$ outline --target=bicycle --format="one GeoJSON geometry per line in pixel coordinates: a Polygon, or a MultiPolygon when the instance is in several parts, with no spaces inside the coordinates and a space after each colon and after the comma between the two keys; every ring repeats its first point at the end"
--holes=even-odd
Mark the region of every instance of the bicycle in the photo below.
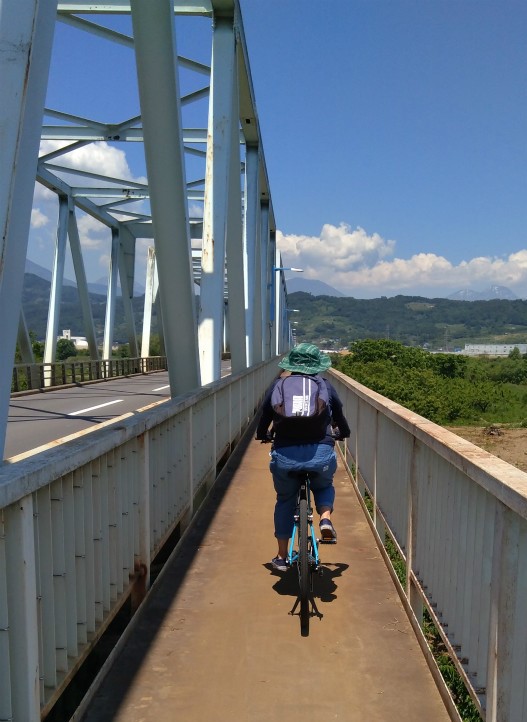
{"type": "Polygon", "coordinates": [[[324,539],[317,540],[313,522],[313,511],[311,503],[311,491],[310,480],[318,474],[305,470],[289,473],[298,479],[300,483],[297,496],[297,504],[292,532],[288,548],[286,563],[289,567],[297,566],[299,585],[299,597],[290,613],[293,614],[300,603],[300,618],[301,630],[304,636],[308,634],[309,630],[310,613],[309,604],[310,598],[315,613],[320,617],[313,596],[313,578],[315,573],[322,575],[323,569],[321,565],[319,553],[319,543],[328,543],[324,539]],[[294,549],[298,539],[298,550],[294,549]]]}

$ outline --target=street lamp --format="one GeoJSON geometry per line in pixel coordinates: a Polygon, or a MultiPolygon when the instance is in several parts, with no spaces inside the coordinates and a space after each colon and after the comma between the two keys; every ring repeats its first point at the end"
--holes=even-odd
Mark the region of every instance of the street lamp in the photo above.
{"type": "MultiPolygon", "coordinates": [[[[269,287],[270,293],[269,333],[270,355],[274,352],[278,353],[281,346],[280,337],[285,327],[285,318],[282,318],[283,312],[281,308],[282,304],[281,293],[281,283],[277,288],[275,274],[282,271],[303,272],[304,269],[293,267],[278,266],[271,266],[271,275],[269,287]],[[275,315],[279,314],[278,322],[275,322],[275,315]]],[[[287,294],[284,293],[284,306],[286,309],[287,298],[287,294]]]]}
{"type": "MultiPolygon", "coordinates": [[[[272,270],[271,283],[271,308],[270,319],[271,323],[274,323],[275,305],[275,277],[274,273],[283,271],[302,272],[304,271],[304,269],[293,267],[289,267],[273,266],[271,270],[272,270]]],[[[292,310],[298,312],[300,311],[297,309],[285,309],[288,310],[292,310]]]]}

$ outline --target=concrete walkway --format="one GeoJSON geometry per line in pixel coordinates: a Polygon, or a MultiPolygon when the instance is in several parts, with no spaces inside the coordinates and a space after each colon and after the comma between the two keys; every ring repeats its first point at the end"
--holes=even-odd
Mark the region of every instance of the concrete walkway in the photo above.
{"type": "Polygon", "coordinates": [[[297,597],[297,575],[292,569],[283,574],[273,571],[269,562],[276,552],[272,523],[274,496],[268,467],[269,447],[251,440],[240,445],[197,520],[139,612],[136,628],[82,719],[86,722],[273,722],[325,722],[332,719],[348,722],[440,722],[449,718],[345,471],[340,466],[335,477],[337,496],[333,519],[338,532],[338,545],[321,547],[326,573],[315,581],[315,598],[321,618],[312,617],[309,636],[301,637],[299,616],[289,614],[297,597]]]}

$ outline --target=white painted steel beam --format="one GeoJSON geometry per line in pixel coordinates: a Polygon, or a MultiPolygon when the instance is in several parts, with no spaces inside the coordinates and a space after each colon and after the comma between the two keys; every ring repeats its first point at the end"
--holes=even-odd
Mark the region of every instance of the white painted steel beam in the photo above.
{"type": "MultiPolygon", "coordinates": [[[[110,215],[104,207],[97,205],[88,199],[81,199],[75,200],[75,205],[80,209],[110,228],[117,228],[118,223],[114,217],[110,215]]],[[[69,196],[71,192],[71,187],[65,182],[58,177],[53,175],[42,163],[38,165],[37,180],[43,185],[56,193],[69,196]]]]}
{"type": "Polygon", "coordinates": [[[141,357],[145,358],[149,356],[150,343],[151,337],[151,328],[152,310],[154,302],[154,280],[156,273],[155,248],[149,247],[148,252],[145,289],[142,336],[141,357]]]}
{"type": "Polygon", "coordinates": [[[31,340],[28,331],[24,313],[21,307],[19,322],[17,341],[21,359],[23,363],[31,364],[34,363],[34,357],[31,340]]]}
{"type": "Polygon", "coordinates": [[[190,236],[182,139],[177,70],[177,56],[172,4],[167,0],[154,0],[146,4],[138,0],[132,0],[131,5],[142,119],[145,137],[145,153],[151,196],[150,200],[155,231],[155,241],[166,352],[168,360],[170,385],[172,397],[199,386],[197,326],[190,256],[190,236]],[[150,81],[156,77],[156,84],[150,81]]]}
{"type": "MultiPolygon", "coordinates": [[[[86,2],[86,0],[69,0],[69,2],[60,2],[58,6],[59,13],[101,14],[103,13],[124,14],[129,14],[131,7],[131,2],[120,0],[105,0],[105,2],[86,2]]],[[[177,14],[202,15],[210,15],[214,4],[213,0],[202,0],[197,2],[194,0],[179,0],[176,2],[172,2],[173,11],[177,14]]]]}
{"type": "MultiPolygon", "coordinates": [[[[120,208],[121,204],[150,198],[150,177],[147,184],[127,181],[53,163],[54,158],[62,159],[72,150],[98,140],[114,143],[129,140],[140,142],[144,140],[143,122],[145,113],[114,123],[103,122],[71,113],[64,109],[46,108],[45,113],[46,120],[56,119],[59,124],[46,123],[41,134],[42,139],[63,139],[70,142],[68,146],[43,155],[39,163],[39,181],[55,192],[62,193],[72,199],[76,207],[92,216],[115,231],[121,224],[122,212],[132,219],[126,225],[133,237],[144,232],[149,220],[148,214],[127,213],[120,208]],[[97,186],[83,185],[76,180],[73,186],[66,181],[73,177],[100,181],[97,186]],[[101,204],[97,200],[106,198],[109,202],[101,204]]],[[[261,143],[239,5],[232,0],[215,0],[206,4],[206,14],[215,16],[216,27],[228,18],[234,23],[239,50],[234,57],[232,80],[232,106],[227,97],[221,99],[232,129],[231,149],[240,142],[261,143]]],[[[133,7],[127,2],[91,3],[59,3],[58,19],[69,25],[111,43],[137,50],[137,38],[102,24],[105,14],[130,13],[133,7]],[[94,21],[78,16],[84,13],[101,15],[94,21]]],[[[208,130],[201,128],[184,128],[180,122],[175,134],[183,141],[185,153],[198,158],[206,152],[195,146],[206,144],[208,130]]],[[[231,203],[230,198],[240,194],[236,187],[239,170],[230,171],[230,163],[228,174],[231,190],[225,189],[227,200],[226,222],[235,230],[237,221],[236,203],[241,208],[241,198],[231,203]]],[[[176,48],[173,42],[173,57],[177,59],[176,63],[187,71],[210,78],[212,69],[207,65],[190,58],[175,56],[176,48]]],[[[180,97],[176,86],[174,96],[180,107],[209,97],[209,109],[212,104],[209,87],[199,87],[180,97]]],[[[245,329],[236,317],[239,312],[236,296],[242,289],[237,280],[228,309],[231,325],[236,334],[245,334],[245,329]]],[[[194,180],[186,184],[187,192],[183,203],[204,201],[204,193],[200,187],[206,181],[194,180]]],[[[169,14],[201,14],[203,9],[199,3],[170,3],[169,14]]],[[[264,198],[270,198],[263,155],[257,177],[264,198]]],[[[247,355],[235,352],[234,366],[245,369],[247,355]]],[[[235,250],[231,256],[231,277],[236,278],[235,250]]],[[[157,89],[153,88],[149,96],[155,105],[157,89]]],[[[154,236],[151,223],[147,235],[154,236]]],[[[226,268],[229,253],[226,248],[226,268]]],[[[260,323],[258,313],[256,325],[260,323]]],[[[224,84],[222,79],[221,95],[224,84]]]]}
{"type": "Polygon", "coordinates": [[[221,378],[221,357],[224,315],[223,310],[227,218],[229,206],[229,195],[230,156],[232,149],[231,123],[238,123],[238,115],[233,116],[233,103],[235,68],[235,37],[232,18],[215,18],[213,39],[211,89],[209,111],[205,195],[201,281],[200,286],[199,345],[201,383],[206,384],[221,378]]]}
{"type": "Polygon", "coordinates": [[[267,358],[270,358],[276,354],[276,334],[275,311],[276,298],[275,283],[275,274],[273,270],[276,264],[276,258],[277,254],[276,245],[276,237],[274,232],[270,232],[268,255],[269,261],[267,281],[268,307],[268,327],[266,337],[268,352],[267,358]]]}
{"type": "MultiPolygon", "coordinates": [[[[134,38],[112,29],[74,15],[60,12],[59,8],[58,20],[77,28],[112,41],[133,49],[134,42],[134,38]]],[[[182,56],[178,56],[178,63],[180,67],[208,76],[210,75],[210,67],[191,59],[182,56]]]]}
{"type": "MultiPolygon", "coordinates": [[[[226,251],[227,293],[228,300],[225,313],[224,346],[228,346],[231,356],[231,371],[234,374],[247,369],[247,361],[245,337],[245,284],[243,252],[243,237],[241,176],[239,132],[236,120],[239,114],[238,69],[237,64],[234,69],[236,80],[232,96],[231,150],[230,157],[226,251]]],[[[235,52],[240,53],[239,43],[235,52]]]]}
{"type": "MultiPolygon", "coordinates": [[[[67,240],[69,205],[68,197],[59,196],[59,210],[51,284],[44,355],[44,364],[50,364],[55,362],[56,349],[60,315],[60,310],[64,273],[65,257],[67,240]]],[[[46,378],[46,384],[50,384],[52,379],[46,378]]]]}
{"type": "Polygon", "coordinates": [[[0,719],[7,720],[12,718],[10,644],[9,615],[8,611],[7,590],[6,540],[4,525],[3,513],[0,513],[0,719]]]}
{"type": "Polygon", "coordinates": [[[2,343],[0,348],[0,450],[3,454],[10,390],[10,384],[19,320],[26,253],[42,117],[49,69],[56,12],[56,1],[40,2],[28,0],[22,3],[4,2],[0,5],[0,87],[3,91],[0,106],[0,265],[0,327],[2,331],[2,343]]]}
{"type": "MultiPolygon", "coordinates": [[[[86,142],[107,141],[117,141],[144,142],[144,131],[142,127],[126,127],[120,130],[119,126],[96,124],[83,126],[57,126],[45,125],[42,129],[42,140],[58,140],[86,142]]],[[[189,128],[182,131],[182,138],[184,143],[205,144],[207,140],[207,130],[189,128]]],[[[54,156],[64,155],[64,150],[53,152],[54,156]]]]}
{"type": "Polygon", "coordinates": [[[244,232],[245,295],[247,364],[250,366],[261,359],[261,353],[256,353],[256,347],[261,345],[261,320],[257,325],[257,317],[261,310],[261,301],[258,297],[260,288],[259,249],[260,220],[259,213],[259,151],[258,146],[251,144],[246,146],[245,177],[244,232]]]}
{"type": "Polygon", "coordinates": [[[282,267],[281,254],[275,245],[275,264],[272,270],[272,284],[273,306],[273,313],[272,315],[274,327],[274,354],[279,355],[282,351],[282,345],[281,341],[282,335],[282,309],[283,305],[282,294],[282,281],[283,271],[275,270],[282,267]]]}
{"type": "Polygon", "coordinates": [[[112,358],[112,349],[114,333],[115,315],[115,310],[117,295],[117,285],[119,262],[119,232],[112,228],[111,255],[108,277],[107,300],[106,308],[103,347],[103,359],[108,360],[112,358]]]}
{"type": "Polygon", "coordinates": [[[85,269],[82,256],[80,240],[74,207],[69,208],[68,223],[68,234],[72,258],[81,308],[83,317],[84,329],[91,359],[99,359],[99,354],[91,306],[89,298],[85,269]]]}
{"type": "Polygon", "coordinates": [[[40,693],[38,649],[38,632],[36,608],[36,584],[35,543],[33,531],[33,504],[31,495],[29,495],[4,510],[5,550],[7,585],[7,607],[9,626],[10,652],[9,660],[10,666],[12,719],[33,722],[40,722],[40,710],[39,699],[40,693]]]}
{"type": "Polygon", "coordinates": [[[131,357],[136,358],[138,355],[138,348],[133,309],[132,304],[134,277],[135,243],[135,239],[127,228],[121,225],[119,235],[119,252],[118,256],[119,270],[119,275],[121,290],[121,295],[125,317],[129,348],[131,357]]]}
{"type": "Polygon", "coordinates": [[[270,307],[270,302],[269,283],[273,265],[270,253],[269,212],[269,202],[260,203],[260,290],[261,306],[260,310],[261,326],[261,355],[262,360],[268,360],[270,357],[269,338],[270,307]]]}

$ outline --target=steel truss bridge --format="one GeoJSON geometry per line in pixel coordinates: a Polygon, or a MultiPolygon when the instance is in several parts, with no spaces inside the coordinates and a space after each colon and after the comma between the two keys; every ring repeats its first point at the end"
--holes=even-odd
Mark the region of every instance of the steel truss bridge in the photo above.
{"type": "MultiPolygon", "coordinates": [[[[21,300],[35,181],[56,195],[58,212],[44,363],[55,361],[66,251],[69,244],[91,359],[101,358],[90,306],[79,223],[85,216],[108,230],[111,248],[102,360],[111,358],[118,282],[122,291],[131,355],[147,357],[154,306],[168,363],[171,399],[12,462],[0,467],[0,720],[31,722],[46,718],[125,602],[136,604],[156,593],[155,583],[149,593],[151,564],[169,539],[184,535],[229,457],[251,426],[264,391],[276,373],[276,359],[291,343],[284,269],[275,241],[276,225],[238,0],[63,2],[48,0],[3,0],[0,4],[0,216],[2,227],[0,242],[0,436],[4,445],[16,343],[25,364],[33,361],[21,300]],[[92,41],[93,53],[108,54],[108,66],[134,77],[137,107],[131,117],[85,118],[70,109],[45,106],[50,67],[67,76],[68,58],[51,63],[55,35],[66,32],[92,41]],[[145,180],[112,177],[86,168],[84,148],[96,153],[100,143],[110,148],[142,147],[145,180]],[[138,241],[148,243],[144,323],[139,333],[132,308],[138,241]],[[202,23],[195,58],[179,55],[175,39],[194,23],[202,23]],[[221,357],[227,346],[232,358],[232,375],[221,380],[221,357]]],[[[369,495],[372,505],[371,531],[382,554],[387,533],[405,566],[405,582],[393,581],[443,702],[441,718],[459,719],[419,629],[425,609],[429,613],[485,721],[527,721],[525,610],[527,606],[527,477],[522,472],[333,371],[332,375],[353,430],[341,458],[359,500],[369,495]]]]}

